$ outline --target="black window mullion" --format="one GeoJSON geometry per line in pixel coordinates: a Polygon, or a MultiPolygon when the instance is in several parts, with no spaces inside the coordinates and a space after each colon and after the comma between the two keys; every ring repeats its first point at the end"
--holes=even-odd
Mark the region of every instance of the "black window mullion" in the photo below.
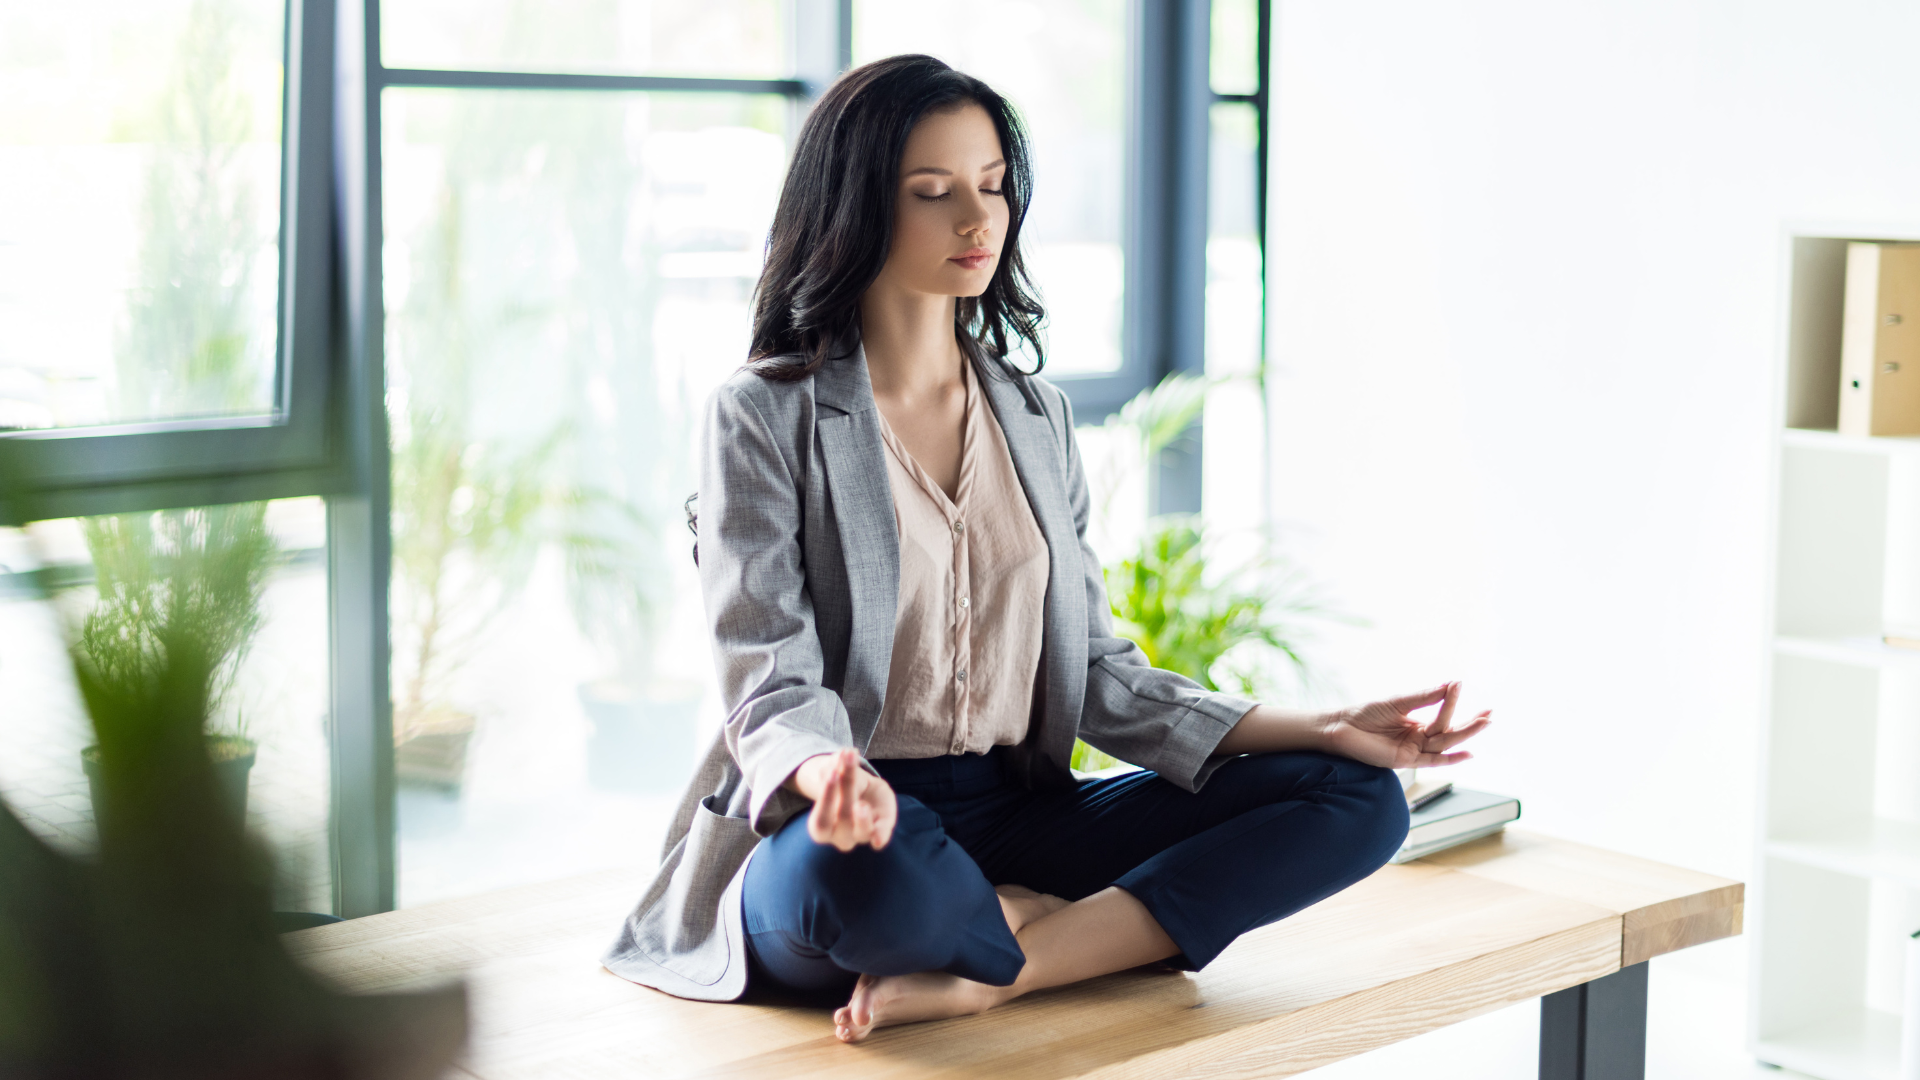
{"type": "MultiPolygon", "coordinates": [[[[1122,372],[1082,400],[1079,380],[1064,380],[1082,422],[1096,421],[1133,395],[1174,372],[1202,373],[1205,365],[1206,267],[1210,109],[1214,97],[1210,81],[1211,5],[1209,0],[1138,0],[1132,29],[1126,247],[1126,282],[1122,372]]],[[[1155,513],[1199,511],[1201,491],[1198,426],[1166,450],[1150,472],[1150,510],[1155,513]]]]}

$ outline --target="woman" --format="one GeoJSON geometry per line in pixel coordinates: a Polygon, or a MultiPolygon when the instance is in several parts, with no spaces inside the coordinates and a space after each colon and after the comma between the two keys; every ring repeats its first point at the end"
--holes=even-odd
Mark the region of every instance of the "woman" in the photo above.
{"type": "Polygon", "coordinates": [[[1039,352],[1040,315],[1016,247],[1031,187],[1025,138],[1009,105],[985,85],[926,56],[896,56],[847,73],[808,116],[779,205],[756,301],[752,362],[712,398],[703,460],[699,566],[728,715],[670,830],[662,867],[604,962],[618,974],[683,997],[730,1001],[752,985],[837,997],[836,1035],[853,1043],[878,1026],[978,1012],[1023,993],[1157,961],[1197,970],[1240,934],[1282,918],[1365,877],[1392,855],[1405,835],[1408,810],[1391,768],[1452,764],[1489,717],[1450,729],[1459,685],[1325,714],[1288,711],[1214,692],[1149,665],[1135,644],[1113,635],[1097,559],[1084,543],[1089,500],[1065,395],[1006,360],[1015,338],[1039,352]],[[1066,766],[1076,736],[1149,771],[1077,782],[1066,766]],[[1424,726],[1407,713],[1437,703],[1437,717],[1424,726]]]}

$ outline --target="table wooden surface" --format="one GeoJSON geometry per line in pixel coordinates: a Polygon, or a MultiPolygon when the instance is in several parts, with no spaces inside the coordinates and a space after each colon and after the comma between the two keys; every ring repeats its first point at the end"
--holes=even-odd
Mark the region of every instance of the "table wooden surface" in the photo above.
{"type": "Polygon", "coordinates": [[[1416,862],[1385,868],[1344,893],[1237,941],[1202,973],[1130,972],[1026,997],[981,1016],[884,1029],[859,1046],[838,1043],[826,1009],[687,1002],[626,982],[596,962],[645,882],[645,871],[616,871],[399,911],[299,932],[286,938],[311,967],[348,991],[391,990],[465,978],[471,995],[473,1034],[460,1077],[494,1080],[529,1077],[834,1077],[840,1079],[992,1076],[995,1080],[1289,1076],[1503,1006],[1589,981],[1663,953],[1740,933],[1743,894],[1741,883],[1515,830],[1416,862]]]}

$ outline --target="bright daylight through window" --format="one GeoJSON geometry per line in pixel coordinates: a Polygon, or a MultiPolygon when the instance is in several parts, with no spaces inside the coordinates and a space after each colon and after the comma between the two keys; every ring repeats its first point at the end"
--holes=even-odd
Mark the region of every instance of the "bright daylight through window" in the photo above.
{"type": "Polygon", "coordinates": [[[284,5],[280,0],[85,0],[72,4],[10,4],[0,7],[0,199],[9,209],[0,222],[0,430],[58,428],[130,422],[269,414],[276,408],[284,5]]]}
{"type": "MultiPolygon", "coordinates": [[[[685,514],[695,491],[703,402],[746,358],[751,300],[792,143],[813,99],[845,67],[897,53],[930,53],[989,82],[1012,101],[1031,132],[1036,183],[1021,245],[1046,306],[1047,373],[1073,394],[1107,551],[1124,552],[1152,501],[1123,431],[1100,420],[1172,370],[1198,372],[1200,335],[1168,334],[1173,279],[1196,282],[1205,243],[1207,370],[1246,375],[1260,364],[1254,0],[1215,0],[1213,89],[1182,82],[1187,98],[1215,100],[1208,190],[1148,183],[1132,139],[1165,147],[1172,113],[1143,109],[1134,88],[1173,54],[1144,48],[1126,0],[987,0],[966,10],[897,0],[342,0],[82,0],[0,5],[0,200],[0,377],[0,523],[0,569],[0,699],[35,704],[0,734],[0,790],[43,836],[82,847],[92,835],[85,724],[57,646],[116,590],[166,587],[124,576],[133,554],[179,561],[240,544],[257,556],[258,585],[226,663],[209,731],[248,743],[248,821],[278,852],[280,910],[356,915],[651,859],[688,775],[723,719],[685,514]],[[1173,243],[1175,209],[1206,198],[1212,222],[1184,221],[1173,243]],[[1133,243],[1186,256],[1127,261],[1133,243]]],[[[1259,419],[1254,389],[1217,391],[1206,438],[1243,440],[1259,419]]]]}

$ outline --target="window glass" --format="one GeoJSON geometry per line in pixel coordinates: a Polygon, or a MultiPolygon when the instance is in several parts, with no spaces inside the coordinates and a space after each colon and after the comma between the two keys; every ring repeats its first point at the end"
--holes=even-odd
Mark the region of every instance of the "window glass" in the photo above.
{"type": "Polygon", "coordinates": [[[385,66],[401,68],[486,69],[547,72],[784,78],[792,72],[787,49],[789,3],[778,0],[479,0],[385,0],[381,5],[381,47],[385,66]]]}
{"type": "Polygon", "coordinates": [[[330,751],[325,731],[329,700],[325,511],[322,499],[304,499],[87,520],[71,519],[37,523],[25,529],[0,529],[0,700],[7,704],[0,730],[0,796],[31,830],[61,848],[84,852],[94,841],[92,799],[81,752],[93,742],[63,650],[69,631],[95,606],[96,557],[151,551],[166,559],[182,527],[200,539],[226,540],[263,527],[272,543],[258,548],[267,564],[257,629],[241,638],[228,676],[220,679],[208,731],[215,736],[239,736],[252,746],[251,766],[242,754],[227,755],[223,769],[244,794],[248,827],[266,840],[275,860],[274,907],[288,912],[332,912],[329,839],[330,751]]]}
{"type": "Polygon", "coordinates": [[[399,800],[399,902],[406,905],[649,858],[720,712],[683,505],[695,489],[699,425],[706,396],[746,359],[748,304],[785,166],[785,99],[744,95],[390,90],[384,96],[387,325],[393,464],[392,678],[399,800]]]}
{"type": "Polygon", "coordinates": [[[0,206],[0,354],[0,430],[57,428],[125,422],[270,414],[276,399],[284,7],[281,0],[75,0],[67,4],[0,4],[0,206]]]}
{"type": "Polygon", "coordinates": [[[1265,525],[1266,500],[1246,497],[1250,485],[1259,486],[1265,445],[1262,434],[1265,424],[1261,384],[1250,377],[1260,370],[1264,351],[1262,254],[1257,228],[1257,115],[1252,105],[1219,102],[1211,107],[1206,304],[1206,369],[1209,375],[1230,377],[1208,396],[1202,439],[1203,500],[1210,526],[1224,535],[1253,536],[1265,525]]]}
{"type": "Polygon", "coordinates": [[[1210,79],[1213,92],[1221,94],[1254,94],[1259,89],[1258,55],[1258,5],[1267,0],[1211,0],[1211,48],[1210,79]]]}
{"type": "Polygon", "coordinates": [[[1217,374],[1245,374],[1256,370],[1261,354],[1262,254],[1257,229],[1258,140],[1256,111],[1250,104],[1220,103],[1211,106],[1207,263],[1207,370],[1217,374]]]}
{"type": "Polygon", "coordinates": [[[908,52],[928,53],[987,82],[1016,105],[1028,124],[1037,180],[1021,243],[1048,310],[1048,371],[1052,374],[1110,372],[1121,367],[1122,240],[1127,3],[1123,0],[988,0],[968,5],[937,5],[908,0],[854,0],[855,62],[908,52]]]}

